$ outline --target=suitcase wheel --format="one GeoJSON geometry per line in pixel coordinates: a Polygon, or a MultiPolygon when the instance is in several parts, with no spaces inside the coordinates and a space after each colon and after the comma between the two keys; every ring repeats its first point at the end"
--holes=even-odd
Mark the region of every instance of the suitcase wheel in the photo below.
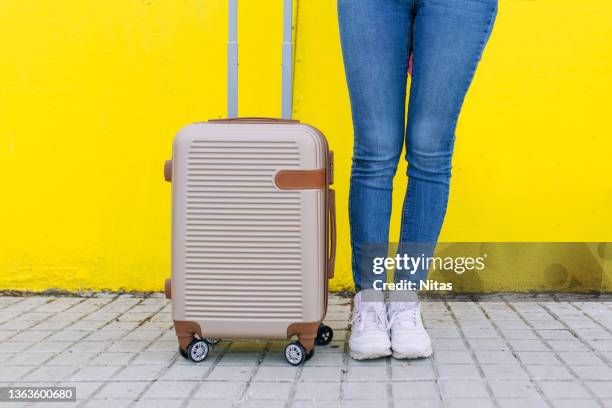
{"type": "Polygon", "coordinates": [[[333,330],[328,326],[324,324],[321,324],[318,329],[317,334],[317,336],[315,340],[315,344],[320,346],[324,346],[329,344],[332,341],[333,337],[333,330]]]}
{"type": "Polygon", "coordinates": [[[309,352],[306,353],[305,361],[308,361],[309,360],[313,357],[315,350],[313,347],[309,352]]]}
{"type": "Polygon", "coordinates": [[[209,352],[209,347],[208,343],[202,340],[198,339],[193,339],[187,348],[186,354],[188,359],[196,363],[205,360],[209,352]]]}
{"type": "Polygon", "coordinates": [[[214,345],[218,344],[221,340],[220,338],[205,338],[204,340],[210,345],[214,345]]]}
{"type": "Polygon", "coordinates": [[[304,362],[307,358],[307,354],[304,348],[300,343],[296,341],[288,344],[285,349],[285,357],[288,363],[292,365],[297,366],[304,362]]]}

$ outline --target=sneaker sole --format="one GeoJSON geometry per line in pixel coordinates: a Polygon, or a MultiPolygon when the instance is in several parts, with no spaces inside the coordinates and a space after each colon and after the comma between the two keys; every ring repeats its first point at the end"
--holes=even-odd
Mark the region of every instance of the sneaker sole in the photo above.
{"type": "Polygon", "coordinates": [[[392,354],[392,351],[389,349],[384,351],[372,353],[362,353],[356,352],[349,350],[349,356],[355,360],[362,360],[375,359],[384,357],[388,356],[392,354]]]}
{"type": "Polygon", "coordinates": [[[425,358],[429,357],[433,354],[433,350],[430,348],[420,353],[401,353],[393,351],[392,353],[392,357],[396,359],[412,359],[425,358]]]}

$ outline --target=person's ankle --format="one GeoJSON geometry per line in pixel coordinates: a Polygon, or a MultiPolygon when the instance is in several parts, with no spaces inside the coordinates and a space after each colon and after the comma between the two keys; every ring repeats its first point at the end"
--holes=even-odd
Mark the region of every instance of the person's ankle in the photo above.
{"type": "Polygon", "coordinates": [[[384,292],[379,290],[371,289],[363,289],[355,294],[355,302],[360,304],[365,303],[375,303],[384,304],[385,299],[384,292]]]}
{"type": "Polygon", "coordinates": [[[419,297],[416,291],[402,290],[394,290],[389,292],[388,301],[389,309],[400,306],[407,307],[416,307],[420,305],[419,297]]]}

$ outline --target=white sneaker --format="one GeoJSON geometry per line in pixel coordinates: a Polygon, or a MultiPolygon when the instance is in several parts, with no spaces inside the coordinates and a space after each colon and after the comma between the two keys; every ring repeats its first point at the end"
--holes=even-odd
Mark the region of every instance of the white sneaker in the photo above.
{"type": "Polygon", "coordinates": [[[431,340],[422,322],[420,306],[420,302],[389,302],[389,324],[391,332],[392,354],[394,358],[401,359],[408,359],[426,357],[431,356],[432,352],[431,340]]]}
{"type": "Polygon", "coordinates": [[[368,289],[360,292],[355,296],[351,335],[349,341],[349,353],[352,358],[356,360],[372,359],[391,355],[391,343],[388,332],[388,323],[383,294],[382,292],[378,293],[372,289],[368,289]],[[366,296],[367,300],[362,300],[364,292],[367,292],[366,296]]]}

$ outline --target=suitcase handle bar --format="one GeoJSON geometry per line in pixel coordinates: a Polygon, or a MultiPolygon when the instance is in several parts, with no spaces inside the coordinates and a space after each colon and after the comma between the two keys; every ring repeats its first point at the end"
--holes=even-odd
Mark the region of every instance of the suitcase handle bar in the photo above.
{"type": "MultiPolygon", "coordinates": [[[[290,119],[292,115],[293,105],[293,61],[294,56],[293,49],[294,44],[293,39],[293,0],[283,0],[283,25],[281,51],[281,115],[283,118],[290,119]]],[[[238,117],[238,60],[238,0],[228,0],[228,7],[229,20],[228,25],[227,66],[227,113],[229,117],[238,117]]]]}

